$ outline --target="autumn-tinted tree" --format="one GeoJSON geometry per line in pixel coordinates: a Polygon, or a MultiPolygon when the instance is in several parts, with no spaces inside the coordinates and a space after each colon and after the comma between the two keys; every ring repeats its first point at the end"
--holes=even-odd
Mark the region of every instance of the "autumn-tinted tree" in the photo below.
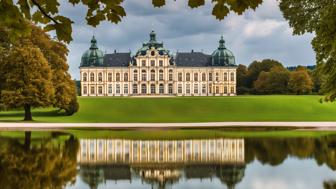
{"type": "MultiPolygon", "coordinates": [[[[117,23],[121,21],[122,17],[126,16],[126,12],[122,6],[123,0],[115,0],[105,1],[99,0],[95,1],[79,0],[67,0],[65,1],[49,0],[40,1],[36,0],[20,0],[16,1],[12,0],[0,0],[0,27],[4,27],[11,31],[11,38],[15,39],[15,37],[30,33],[29,27],[26,27],[25,19],[31,20],[37,23],[44,25],[46,30],[55,30],[57,35],[58,39],[69,43],[72,39],[71,35],[72,33],[72,21],[67,17],[60,15],[59,12],[60,4],[69,4],[77,7],[80,4],[87,8],[86,18],[87,24],[95,27],[102,21],[108,21],[112,23],[117,23]]],[[[262,2],[262,0],[239,0],[235,1],[229,0],[213,0],[212,2],[213,6],[212,13],[216,18],[221,20],[231,12],[241,14],[248,9],[256,9],[262,2]]],[[[189,7],[196,8],[205,4],[205,0],[188,0],[189,7]]],[[[166,0],[152,0],[153,7],[160,7],[164,5],[166,0]]]]}
{"type": "Polygon", "coordinates": [[[312,92],[313,84],[313,83],[306,69],[299,69],[296,71],[294,71],[290,73],[288,84],[288,88],[291,92],[299,95],[302,94],[308,94],[312,92]]]}
{"type": "Polygon", "coordinates": [[[6,70],[2,73],[5,80],[2,88],[1,95],[1,102],[7,108],[24,108],[25,112],[24,120],[32,120],[31,107],[47,107],[53,104],[54,96],[54,88],[51,81],[51,69],[47,61],[39,49],[30,44],[24,44],[24,45],[11,48],[8,52],[8,57],[3,61],[1,61],[1,69],[6,70]]]}
{"type": "Polygon", "coordinates": [[[316,60],[318,65],[321,69],[323,73],[326,77],[326,81],[324,85],[323,84],[324,89],[327,93],[325,100],[328,101],[332,101],[336,99],[336,34],[335,36],[336,28],[336,5],[335,1],[329,0],[281,0],[280,7],[284,15],[285,19],[288,20],[290,25],[293,29],[294,34],[299,35],[306,33],[314,33],[315,37],[313,38],[312,45],[314,50],[316,54],[316,60]]]}
{"type": "Polygon", "coordinates": [[[248,93],[250,91],[248,87],[248,71],[246,66],[239,64],[236,71],[237,75],[237,93],[240,94],[248,93]]]}
{"type": "Polygon", "coordinates": [[[255,61],[251,63],[248,67],[248,78],[247,83],[248,87],[253,88],[254,81],[255,82],[258,78],[260,73],[264,71],[265,72],[269,72],[274,66],[278,66],[282,67],[282,64],[279,62],[275,60],[267,59],[260,61],[255,61]]]}
{"type": "Polygon", "coordinates": [[[289,74],[288,70],[287,70],[281,66],[275,66],[268,72],[265,71],[261,72],[257,80],[254,82],[254,86],[258,94],[283,94],[288,92],[287,86],[289,78],[289,74]]]}

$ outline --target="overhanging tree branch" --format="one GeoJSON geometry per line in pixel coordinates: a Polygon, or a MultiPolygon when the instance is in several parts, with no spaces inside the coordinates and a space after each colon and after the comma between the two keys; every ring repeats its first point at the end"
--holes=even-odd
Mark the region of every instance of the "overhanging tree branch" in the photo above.
{"type": "Polygon", "coordinates": [[[59,24],[57,20],[56,20],[52,17],[46,13],[46,11],[42,8],[40,4],[34,0],[31,0],[34,5],[36,5],[43,15],[50,19],[51,20],[56,24],[59,24]]]}

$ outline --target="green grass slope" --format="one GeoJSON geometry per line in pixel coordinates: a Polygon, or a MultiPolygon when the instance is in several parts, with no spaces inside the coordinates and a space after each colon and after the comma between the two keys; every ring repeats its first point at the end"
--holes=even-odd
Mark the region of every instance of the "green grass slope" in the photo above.
{"type": "MultiPolygon", "coordinates": [[[[72,116],[64,116],[53,109],[35,109],[33,112],[33,117],[36,122],[112,122],[208,122],[231,121],[336,121],[336,103],[319,103],[320,96],[283,96],[277,95],[275,96],[248,96],[226,97],[183,97],[161,98],[133,98],[85,97],[79,97],[80,111],[76,114],[72,116]]],[[[19,121],[23,119],[23,111],[11,111],[7,112],[0,112],[0,121],[19,121]]]]}

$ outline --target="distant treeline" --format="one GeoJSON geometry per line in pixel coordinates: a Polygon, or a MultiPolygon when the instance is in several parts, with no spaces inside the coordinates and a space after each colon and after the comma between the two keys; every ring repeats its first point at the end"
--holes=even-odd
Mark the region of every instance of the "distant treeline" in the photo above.
{"type": "Polygon", "coordinates": [[[237,69],[237,90],[238,94],[295,94],[299,95],[304,94],[323,94],[323,75],[320,74],[316,66],[301,66],[289,67],[285,68],[282,63],[278,61],[269,59],[264,59],[266,60],[252,62],[249,66],[239,65],[237,69]]]}

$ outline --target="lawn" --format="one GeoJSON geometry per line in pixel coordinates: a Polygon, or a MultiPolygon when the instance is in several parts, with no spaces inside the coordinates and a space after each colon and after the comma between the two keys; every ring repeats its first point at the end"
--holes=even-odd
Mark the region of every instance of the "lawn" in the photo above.
{"type": "MultiPolygon", "coordinates": [[[[77,122],[171,122],[208,122],[231,121],[336,121],[336,103],[319,103],[320,96],[302,96],[276,95],[274,96],[248,96],[226,97],[183,97],[161,98],[129,98],[89,97],[79,97],[80,111],[76,114],[72,116],[65,116],[52,108],[42,109],[33,109],[33,117],[36,122],[66,122],[70,123],[77,122]]],[[[0,112],[0,121],[19,121],[23,119],[23,111],[11,111],[7,112],[0,112]]]]}

